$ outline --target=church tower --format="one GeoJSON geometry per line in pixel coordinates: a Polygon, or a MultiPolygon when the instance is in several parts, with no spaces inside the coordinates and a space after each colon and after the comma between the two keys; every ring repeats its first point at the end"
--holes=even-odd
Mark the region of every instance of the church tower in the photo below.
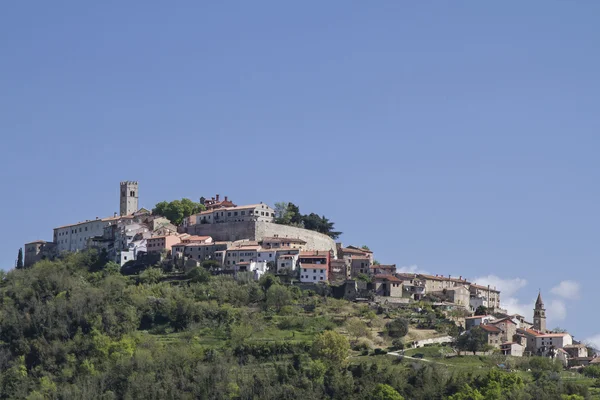
{"type": "Polygon", "coordinates": [[[121,216],[133,214],[134,212],[138,211],[138,181],[126,181],[120,183],[120,214],[121,216]]]}
{"type": "Polygon", "coordinates": [[[533,329],[543,332],[546,332],[546,316],[545,311],[544,304],[541,297],[541,292],[540,290],[535,304],[533,322],[533,329]]]}

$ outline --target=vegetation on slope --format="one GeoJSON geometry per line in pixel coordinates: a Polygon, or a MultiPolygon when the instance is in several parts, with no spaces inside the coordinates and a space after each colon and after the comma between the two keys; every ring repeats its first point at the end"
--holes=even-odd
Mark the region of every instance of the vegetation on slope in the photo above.
{"type": "Polygon", "coordinates": [[[596,378],[581,376],[582,381],[566,381],[549,360],[525,359],[527,364],[514,366],[524,372],[513,373],[498,370],[498,359],[479,357],[442,358],[440,351],[433,351],[430,359],[414,361],[384,354],[407,333],[406,321],[424,324],[432,317],[427,310],[423,321],[410,310],[385,310],[320,296],[281,284],[276,277],[267,275],[258,282],[208,274],[197,270],[186,280],[171,280],[161,274],[145,273],[132,277],[122,276],[116,263],[104,264],[96,252],[68,254],[57,261],[42,261],[31,268],[16,270],[0,275],[0,399],[115,399],[119,398],[178,399],[402,399],[552,399],[589,397],[589,385],[596,378]],[[478,361],[477,365],[461,365],[459,360],[478,361]]]}

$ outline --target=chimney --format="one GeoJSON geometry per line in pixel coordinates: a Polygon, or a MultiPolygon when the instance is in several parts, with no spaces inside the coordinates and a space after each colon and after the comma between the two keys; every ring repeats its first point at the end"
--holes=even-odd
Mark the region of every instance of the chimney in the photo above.
{"type": "Polygon", "coordinates": [[[448,278],[451,279],[451,275],[449,273],[448,278]]]}
{"type": "Polygon", "coordinates": [[[462,280],[462,276],[459,276],[459,280],[462,280]]]}
{"type": "Polygon", "coordinates": [[[114,212],[114,217],[117,217],[117,212],[114,212]]]}
{"type": "Polygon", "coordinates": [[[216,194],[216,200],[218,203],[220,195],[218,194],[216,194]]]}
{"type": "Polygon", "coordinates": [[[227,202],[228,200],[228,196],[224,196],[224,201],[227,202]]]}

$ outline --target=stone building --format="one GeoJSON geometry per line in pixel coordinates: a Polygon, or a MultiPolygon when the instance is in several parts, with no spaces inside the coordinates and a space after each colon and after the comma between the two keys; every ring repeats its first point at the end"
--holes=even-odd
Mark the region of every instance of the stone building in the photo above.
{"type": "Polygon", "coordinates": [[[57,251],[56,244],[52,242],[48,242],[39,240],[32,242],[24,244],[24,258],[23,263],[24,267],[28,267],[44,259],[52,259],[57,255],[57,251]]]}
{"type": "MultiPolygon", "coordinates": [[[[471,295],[471,298],[480,298],[485,299],[485,303],[487,303],[487,308],[496,309],[500,309],[500,291],[493,288],[490,285],[486,286],[479,285],[471,283],[469,287],[471,295]]],[[[470,304],[475,304],[472,300],[470,304]]]]}
{"type": "Polygon", "coordinates": [[[540,290],[535,304],[533,320],[533,329],[542,332],[546,332],[546,317],[544,305],[543,301],[541,297],[541,292],[540,290]]]}
{"type": "Polygon", "coordinates": [[[120,183],[120,216],[131,215],[137,211],[138,211],[138,202],[139,196],[138,189],[139,191],[138,182],[134,181],[125,181],[120,183]]]}

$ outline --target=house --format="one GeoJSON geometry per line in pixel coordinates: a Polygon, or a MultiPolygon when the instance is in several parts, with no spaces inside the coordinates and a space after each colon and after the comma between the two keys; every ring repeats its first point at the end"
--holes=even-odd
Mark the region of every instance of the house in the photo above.
{"type": "Polygon", "coordinates": [[[209,219],[202,218],[201,223],[218,223],[232,222],[255,221],[272,222],[275,215],[275,210],[265,204],[261,203],[260,204],[223,208],[219,208],[212,211],[212,221],[209,219]]]}
{"type": "Polygon", "coordinates": [[[212,243],[213,241],[212,237],[208,236],[189,235],[184,238],[182,238],[181,243],[185,243],[185,244],[189,243],[208,244],[212,243]]]}
{"type": "Polygon", "coordinates": [[[54,258],[57,254],[57,247],[56,243],[52,242],[48,242],[41,240],[37,240],[32,242],[24,244],[24,256],[23,265],[26,267],[30,266],[41,260],[46,259],[50,259],[54,258]]]}
{"type": "Polygon", "coordinates": [[[356,278],[359,274],[363,274],[367,275],[371,273],[371,259],[367,256],[355,256],[351,257],[342,257],[349,260],[351,265],[351,276],[356,278]]]}
{"type": "Polygon", "coordinates": [[[54,228],[53,241],[56,245],[58,253],[65,251],[74,252],[84,250],[88,244],[88,239],[99,236],[103,236],[105,227],[116,224],[120,221],[131,220],[134,218],[132,215],[118,216],[115,212],[115,216],[101,219],[97,217],[93,220],[88,220],[74,224],[66,225],[54,228]]]}
{"type": "Polygon", "coordinates": [[[496,348],[500,348],[501,342],[501,337],[502,333],[501,329],[493,325],[487,325],[483,324],[485,325],[480,325],[481,329],[485,332],[487,339],[487,344],[496,348]]]}
{"type": "Polygon", "coordinates": [[[445,289],[451,289],[457,286],[468,286],[469,282],[461,276],[458,278],[454,278],[450,275],[446,277],[442,275],[438,275],[418,274],[418,278],[423,281],[425,285],[425,289],[427,293],[441,292],[445,289]]]}
{"type": "Polygon", "coordinates": [[[193,259],[201,262],[207,260],[215,260],[219,261],[219,257],[216,257],[216,252],[221,251],[226,251],[231,244],[230,242],[191,243],[180,242],[172,246],[172,256],[174,260],[178,260],[193,259]]]}
{"type": "Polygon", "coordinates": [[[525,351],[531,354],[535,355],[537,350],[536,344],[537,340],[537,337],[543,335],[543,333],[530,328],[525,329],[517,328],[517,334],[522,336],[525,340],[525,351]]]}
{"type": "Polygon", "coordinates": [[[572,345],[572,336],[567,333],[550,333],[548,334],[542,334],[535,337],[536,342],[535,349],[535,353],[542,356],[546,356],[554,350],[556,349],[563,348],[568,345],[572,345]]]}
{"type": "Polygon", "coordinates": [[[448,298],[448,300],[458,305],[468,308],[469,304],[470,293],[468,287],[461,285],[449,289],[445,289],[446,291],[444,295],[448,298]]]}
{"type": "Polygon", "coordinates": [[[350,259],[332,259],[330,261],[329,280],[332,282],[341,281],[345,281],[350,278],[351,264],[350,259]]]}
{"type": "Polygon", "coordinates": [[[200,203],[203,204],[208,211],[220,208],[226,208],[237,207],[234,203],[229,200],[227,196],[224,196],[224,200],[220,200],[220,195],[216,193],[216,197],[212,197],[211,199],[200,198],[200,203]]]}
{"type": "Polygon", "coordinates": [[[262,262],[272,263],[273,266],[275,266],[277,258],[277,254],[276,250],[272,249],[268,249],[263,247],[258,248],[257,257],[257,261],[262,262]]]}
{"type": "Polygon", "coordinates": [[[514,338],[517,333],[517,325],[511,318],[507,317],[492,321],[488,323],[496,326],[501,329],[503,333],[502,336],[502,342],[513,342],[514,338]]]}
{"type": "Polygon", "coordinates": [[[471,298],[483,298],[487,304],[485,307],[493,309],[500,309],[500,292],[494,288],[490,287],[490,285],[486,286],[478,285],[471,282],[470,287],[471,298]]]}
{"type": "MultiPolygon", "coordinates": [[[[366,257],[368,260],[368,266],[372,265],[374,260],[373,257],[373,253],[369,250],[364,249],[353,246],[345,247],[340,243],[336,243],[337,250],[337,254],[339,258],[345,258],[366,257]]],[[[363,273],[369,273],[368,270],[363,273]]]]}
{"type": "Polygon", "coordinates": [[[302,250],[307,242],[301,239],[297,238],[293,238],[274,236],[276,237],[264,237],[261,242],[262,248],[273,249],[286,248],[293,249],[297,249],[302,250]]]}
{"type": "Polygon", "coordinates": [[[227,249],[224,267],[227,268],[232,268],[239,263],[254,261],[256,262],[258,258],[258,253],[261,248],[259,245],[253,245],[250,244],[246,245],[241,245],[237,247],[232,247],[227,249]]]}
{"type": "Polygon", "coordinates": [[[403,281],[403,297],[412,299],[418,301],[424,297],[425,293],[425,285],[423,281],[416,276],[416,274],[404,273],[398,273],[394,275],[403,281]]]}
{"type": "Polygon", "coordinates": [[[300,281],[304,283],[309,283],[328,282],[328,266],[325,264],[314,264],[299,262],[300,277],[300,281]]]}
{"type": "Polygon", "coordinates": [[[391,275],[395,274],[397,269],[395,264],[388,265],[378,264],[374,264],[370,266],[371,270],[371,275],[377,275],[384,274],[391,275]]]}
{"type": "Polygon", "coordinates": [[[154,236],[150,238],[146,239],[146,245],[148,254],[156,254],[165,251],[171,252],[172,246],[181,242],[180,236],[176,234],[169,235],[164,235],[154,236]]]}
{"type": "Polygon", "coordinates": [[[403,293],[402,281],[396,277],[392,275],[385,275],[381,274],[373,276],[372,282],[374,291],[376,296],[398,297],[402,297],[403,293]]]}
{"type": "Polygon", "coordinates": [[[572,344],[563,346],[563,349],[568,353],[570,357],[575,358],[587,358],[588,356],[588,349],[585,344],[579,343],[577,344],[572,344]]]}
{"type": "Polygon", "coordinates": [[[465,317],[465,330],[469,330],[474,327],[477,326],[481,325],[488,324],[495,319],[493,316],[489,315],[483,315],[479,316],[465,317]]]}
{"type": "Polygon", "coordinates": [[[524,346],[518,343],[514,342],[506,342],[501,344],[500,345],[500,349],[503,355],[507,355],[511,356],[522,357],[524,352],[524,346]]]}
{"type": "Polygon", "coordinates": [[[295,270],[298,258],[298,254],[282,254],[277,257],[276,262],[277,268],[277,272],[279,273],[285,270],[295,270]]]}

